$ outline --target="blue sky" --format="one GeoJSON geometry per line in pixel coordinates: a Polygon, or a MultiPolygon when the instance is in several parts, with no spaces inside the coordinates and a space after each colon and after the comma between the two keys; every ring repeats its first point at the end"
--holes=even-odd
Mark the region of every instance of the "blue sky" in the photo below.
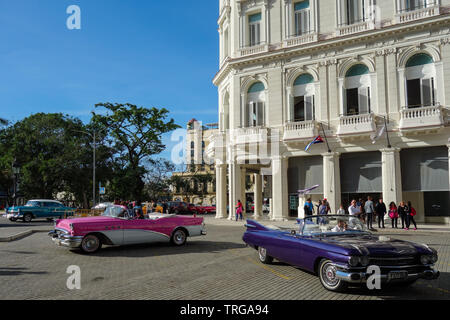
{"type": "MultiPolygon", "coordinates": [[[[0,116],[14,122],[37,112],[63,112],[88,121],[94,105],[99,102],[128,103],[149,107],[166,107],[176,122],[184,127],[187,121],[193,117],[206,123],[217,122],[217,90],[211,81],[218,68],[218,39],[217,24],[219,0],[190,1],[140,0],[0,0],[0,116]],[[68,30],[66,26],[67,15],[66,10],[69,5],[78,5],[81,9],[81,30],[68,30]]],[[[162,156],[170,156],[169,138],[163,140],[168,143],[168,149],[162,156]]]]}

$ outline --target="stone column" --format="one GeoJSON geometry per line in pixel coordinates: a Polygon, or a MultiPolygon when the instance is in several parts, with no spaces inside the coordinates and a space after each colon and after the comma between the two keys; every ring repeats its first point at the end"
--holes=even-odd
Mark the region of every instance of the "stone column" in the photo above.
{"type": "Polygon", "coordinates": [[[229,183],[230,193],[229,200],[230,198],[229,206],[229,210],[228,219],[233,220],[235,217],[235,209],[237,202],[241,196],[241,172],[240,165],[234,162],[229,165],[229,183]]]}
{"type": "MultiPolygon", "coordinates": [[[[382,155],[382,180],[383,200],[388,210],[389,204],[393,201],[398,205],[402,198],[402,184],[400,162],[400,149],[392,148],[388,148],[384,149],[381,149],[382,155]]],[[[384,220],[388,219],[388,215],[386,215],[384,220]]]]}
{"type": "Polygon", "coordinates": [[[272,200],[273,210],[272,220],[278,221],[282,221],[287,219],[289,215],[288,208],[289,205],[288,200],[287,176],[288,162],[288,158],[277,156],[272,159],[272,200]]]}
{"type": "Polygon", "coordinates": [[[238,200],[241,200],[243,207],[244,214],[247,214],[247,210],[246,205],[247,201],[246,200],[246,168],[242,166],[240,166],[240,184],[241,188],[240,189],[240,193],[238,193],[238,200]]]}
{"type": "Polygon", "coordinates": [[[448,150],[448,158],[449,174],[449,192],[450,190],[450,137],[449,140],[449,144],[447,144],[448,150]]]}
{"type": "Polygon", "coordinates": [[[323,186],[324,198],[326,198],[330,205],[331,211],[332,213],[336,213],[340,205],[341,201],[341,191],[340,174],[339,153],[334,152],[323,154],[323,186]]]}
{"type": "Polygon", "coordinates": [[[255,173],[254,176],[255,180],[254,185],[254,218],[257,220],[261,218],[262,216],[262,178],[260,173],[255,173]]]}
{"type": "Polygon", "coordinates": [[[217,164],[216,167],[216,219],[222,219],[227,217],[227,189],[226,185],[227,173],[227,164],[217,164]]]}

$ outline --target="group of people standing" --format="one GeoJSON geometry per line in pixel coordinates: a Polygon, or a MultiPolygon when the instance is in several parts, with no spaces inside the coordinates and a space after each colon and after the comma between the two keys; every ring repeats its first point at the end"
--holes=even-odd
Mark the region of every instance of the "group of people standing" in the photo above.
{"type": "MultiPolygon", "coordinates": [[[[414,230],[417,230],[417,225],[414,219],[416,211],[412,206],[410,201],[406,202],[402,200],[398,206],[393,202],[390,203],[389,208],[387,208],[382,198],[379,198],[377,203],[374,203],[372,196],[368,196],[365,202],[361,197],[359,200],[353,199],[346,212],[342,203],[336,213],[340,215],[347,214],[358,217],[362,221],[367,224],[367,229],[373,229],[373,222],[377,219],[379,228],[385,228],[384,218],[387,213],[391,219],[392,228],[398,228],[398,218],[400,217],[402,225],[402,229],[409,230],[411,223],[414,224],[414,230]]],[[[318,215],[328,214],[331,210],[327,199],[319,200],[317,205],[313,204],[310,198],[308,198],[304,206],[304,211],[305,217],[308,216],[313,215],[315,207],[318,215]]]]}
{"type": "Polygon", "coordinates": [[[410,200],[406,206],[405,201],[401,201],[398,208],[394,202],[391,202],[388,210],[381,197],[375,205],[371,196],[368,196],[367,201],[360,199],[357,202],[355,199],[351,201],[351,204],[348,209],[348,213],[351,215],[357,216],[363,221],[367,223],[367,228],[372,229],[372,224],[376,216],[377,218],[379,228],[385,228],[384,223],[384,217],[387,212],[390,218],[391,218],[392,228],[398,228],[398,218],[401,217],[402,229],[409,230],[411,223],[414,223],[414,230],[417,230],[417,225],[414,219],[416,211],[412,206],[410,200]]]}

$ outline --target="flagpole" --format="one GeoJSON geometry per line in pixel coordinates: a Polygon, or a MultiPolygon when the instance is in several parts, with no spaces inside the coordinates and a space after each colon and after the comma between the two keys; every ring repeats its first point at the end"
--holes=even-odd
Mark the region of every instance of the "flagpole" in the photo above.
{"type": "Polygon", "coordinates": [[[390,140],[389,137],[387,125],[386,116],[384,116],[385,128],[387,138],[388,148],[391,148],[390,140]]]}
{"type": "Polygon", "coordinates": [[[321,123],[320,121],[321,126],[324,136],[327,146],[328,150],[328,153],[331,153],[331,150],[328,143],[327,137],[324,130],[323,125],[322,121],[321,123]]]}

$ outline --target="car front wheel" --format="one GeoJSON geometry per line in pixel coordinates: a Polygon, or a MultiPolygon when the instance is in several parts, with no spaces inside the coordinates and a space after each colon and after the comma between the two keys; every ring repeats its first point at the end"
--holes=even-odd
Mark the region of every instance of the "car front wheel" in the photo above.
{"type": "Polygon", "coordinates": [[[338,278],[336,274],[337,270],[334,264],[329,260],[325,260],[325,259],[320,262],[319,269],[319,277],[322,285],[328,290],[337,292],[341,292],[347,288],[347,283],[342,280],[338,278]]]}
{"type": "Polygon", "coordinates": [[[261,247],[258,248],[258,253],[259,259],[262,263],[267,264],[271,264],[273,261],[273,257],[267,255],[267,250],[265,248],[261,247]]]}
{"type": "Polygon", "coordinates": [[[32,214],[28,213],[24,215],[23,220],[25,222],[31,222],[32,218],[33,218],[32,214]]]}
{"type": "Polygon", "coordinates": [[[95,235],[88,235],[84,237],[81,244],[81,248],[83,252],[88,253],[93,253],[97,251],[101,248],[102,244],[100,239],[95,235]]]}

